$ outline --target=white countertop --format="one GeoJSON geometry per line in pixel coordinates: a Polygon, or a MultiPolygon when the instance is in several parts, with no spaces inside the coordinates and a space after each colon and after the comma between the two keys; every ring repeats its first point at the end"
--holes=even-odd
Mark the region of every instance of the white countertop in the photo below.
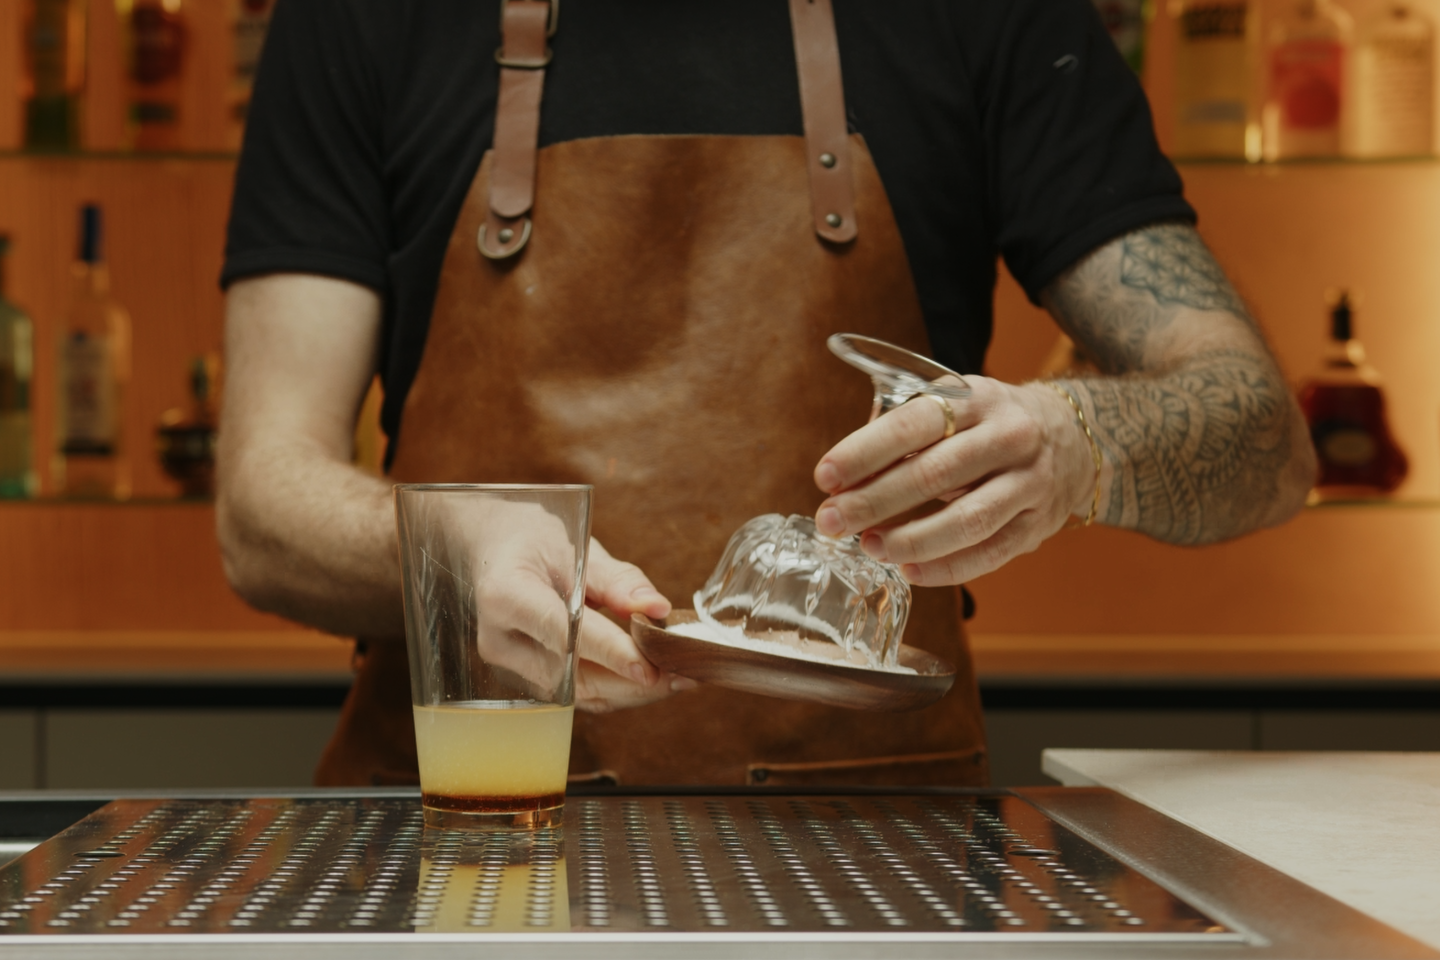
{"type": "Polygon", "coordinates": [[[1431,946],[1440,948],[1440,754],[1426,753],[1162,751],[1054,749],[1044,751],[1043,770],[1067,786],[1102,785],[1148,805],[1431,946]]]}

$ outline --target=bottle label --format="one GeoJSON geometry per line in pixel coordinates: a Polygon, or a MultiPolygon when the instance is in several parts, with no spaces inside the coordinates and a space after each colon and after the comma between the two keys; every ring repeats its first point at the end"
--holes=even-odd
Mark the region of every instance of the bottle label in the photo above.
{"type": "Polygon", "coordinates": [[[184,27],[179,15],[168,11],[158,4],[135,6],[131,21],[134,47],[131,68],[133,78],[142,85],[158,84],[180,74],[184,43],[184,27]]]}
{"type": "Polygon", "coordinates": [[[1363,155],[1425,155],[1433,151],[1433,67],[1432,44],[1428,37],[1376,37],[1358,48],[1355,59],[1356,83],[1359,94],[1357,117],[1357,149],[1363,155]]]}
{"type": "Polygon", "coordinates": [[[1343,421],[1330,421],[1314,425],[1312,437],[1319,455],[1326,462],[1337,467],[1354,468],[1363,467],[1375,460],[1379,449],[1375,438],[1358,425],[1343,421]]]}
{"type": "Polygon", "coordinates": [[[0,414],[28,411],[28,384],[18,376],[12,363],[0,359],[0,414]]]}
{"type": "Polygon", "coordinates": [[[28,321],[11,324],[9,343],[0,342],[0,413],[27,413],[30,408],[30,390],[33,362],[32,330],[28,321]]]}
{"type": "Polygon", "coordinates": [[[1184,38],[1188,41],[1216,39],[1241,39],[1245,37],[1247,21],[1247,3],[1187,6],[1181,17],[1181,27],[1184,38]]]}
{"type": "Polygon", "coordinates": [[[65,342],[62,354],[61,387],[65,401],[62,452],[69,455],[105,456],[115,453],[117,437],[115,385],[110,346],[107,338],[76,333],[65,342]]]}
{"type": "Polygon", "coordinates": [[[70,34],[75,25],[71,23],[70,3],[66,0],[34,0],[26,45],[33,87],[33,97],[48,98],[63,96],[66,92],[72,41],[70,34]]]}
{"type": "Polygon", "coordinates": [[[1296,40],[1283,43],[1274,49],[1271,64],[1272,100],[1280,104],[1281,127],[1302,130],[1319,130],[1333,127],[1339,122],[1343,49],[1339,43],[1331,40],[1296,40]]]}

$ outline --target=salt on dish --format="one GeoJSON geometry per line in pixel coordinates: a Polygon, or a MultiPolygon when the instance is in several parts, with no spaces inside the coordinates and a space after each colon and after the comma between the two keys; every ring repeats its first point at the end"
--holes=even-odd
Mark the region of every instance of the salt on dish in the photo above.
{"type": "Polygon", "coordinates": [[[864,654],[858,650],[849,655],[857,659],[848,659],[844,650],[837,644],[826,641],[810,641],[799,638],[798,631],[770,631],[775,635],[785,637],[784,641],[751,636],[738,627],[720,622],[704,611],[696,596],[697,615],[702,619],[693,622],[674,624],[665,627],[666,632],[731,647],[794,659],[866,670],[876,669],[882,672],[915,675],[918,671],[901,665],[872,667],[865,661],[864,654]]]}

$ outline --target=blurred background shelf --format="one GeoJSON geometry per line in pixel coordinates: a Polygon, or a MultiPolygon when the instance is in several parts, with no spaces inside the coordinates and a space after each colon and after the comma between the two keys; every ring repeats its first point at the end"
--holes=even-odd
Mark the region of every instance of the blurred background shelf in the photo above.
{"type": "Polygon", "coordinates": [[[238,159],[238,153],[227,151],[172,151],[168,152],[113,150],[67,151],[19,150],[0,150],[0,163],[15,162],[46,164],[67,164],[95,162],[114,163],[161,164],[179,162],[220,163],[233,165],[238,159]]]}

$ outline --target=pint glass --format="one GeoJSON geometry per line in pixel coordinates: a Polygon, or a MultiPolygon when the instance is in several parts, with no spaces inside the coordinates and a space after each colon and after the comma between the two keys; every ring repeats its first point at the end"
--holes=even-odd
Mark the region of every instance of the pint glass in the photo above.
{"type": "Polygon", "coordinates": [[[577,638],[584,605],[584,576],[589,538],[591,486],[428,485],[397,485],[395,495],[411,685],[422,795],[426,825],[447,828],[541,827],[561,821],[573,717],[577,638]]]}

